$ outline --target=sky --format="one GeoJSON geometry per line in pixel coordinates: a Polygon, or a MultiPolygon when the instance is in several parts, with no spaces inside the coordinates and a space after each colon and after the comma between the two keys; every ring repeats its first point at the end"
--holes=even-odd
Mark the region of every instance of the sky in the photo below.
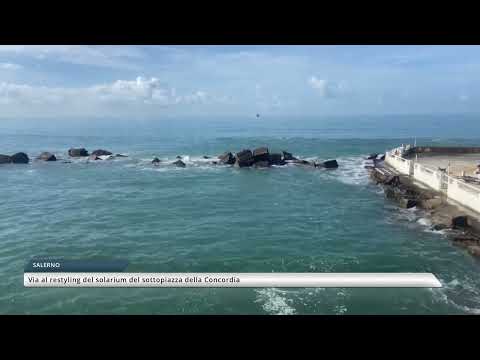
{"type": "Polygon", "coordinates": [[[56,118],[108,116],[117,118],[176,116],[250,116],[257,113],[262,115],[335,116],[402,114],[475,114],[480,112],[480,46],[474,46],[205,46],[172,46],[0,45],[0,118],[56,118]]]}

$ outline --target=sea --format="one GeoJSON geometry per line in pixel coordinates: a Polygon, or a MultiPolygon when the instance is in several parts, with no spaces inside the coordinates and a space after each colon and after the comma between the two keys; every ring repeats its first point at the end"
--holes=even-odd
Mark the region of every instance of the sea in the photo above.
{"type": "Polygon", "coordinates": [[[256,115],[248,116],[163,117],[144,119],[0,119],[0,154],[26,152],[32,160],[29,165],[0,165],[1,200],[0,207],[0,314],[259,314],[282,315],[307,314],[480,314],[480,261],[452,243],[445,231],[432,231],[427,217],[418,209],[401,209],[385,198],[382,189],[369,180],[365,158],[371,153],[382,153],[401,144],[436,145],[480,145],[480,118],[473,115],[400,115],[333,117],[256,115]],[[24,288],[23,269],[32,257],[53,257],[69,259],[127,259],[132,272],[433,272],[442,284],[442,288],[363,288],[24,288]],[[215,157],[226,151],[234,152],[267,145],[271,152],[288,151],[299,157],[312,160],[338,159],[339,168],[335,170],[308,168],[291,165],[266,169],[241,168],[213,165],[204,156],[215,157]],[[68,149],[72,147],[109,150],[129,157],[101,161],[68,158],[68,149]],[[43,151],[55,152],[60,162],[33,161],[43,151]],[[187,166],[181,169],[170,165],[180,155],[187,166]],[[163,161],[157,168],[150,163],[155,156],[163,161]]]}

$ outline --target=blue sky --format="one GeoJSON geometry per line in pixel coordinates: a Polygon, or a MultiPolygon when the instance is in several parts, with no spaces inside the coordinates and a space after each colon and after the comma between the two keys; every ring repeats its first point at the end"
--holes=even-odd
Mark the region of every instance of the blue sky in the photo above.
{"type": "Polygon", "coordinates": [[[268,115],[350,115],[479,113],[480,100],[480,46],[211,46],[31,46],[1,45],[0,50],[0,117],[16,118],[31,117],[67,117],[99,116],[128,117],[132,116],[149,117],[199,115],[251,115],[257,113],[268,115]]]}

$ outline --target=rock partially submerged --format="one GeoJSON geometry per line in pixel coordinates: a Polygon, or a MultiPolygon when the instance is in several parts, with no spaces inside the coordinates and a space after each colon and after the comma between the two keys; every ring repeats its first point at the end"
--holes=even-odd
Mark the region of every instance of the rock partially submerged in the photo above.
{"type": "Polygon", "coordinates": [[[182,168],[186,167],[186,165],[183,161],[179,159],[179,160],[176,161],[171,164],[174,165],[178,167],[182,167],[182,168]]]}
{"type": "Polygon", "coordinates": [[[15,164],[28,164],[29,162],[29,158],[27,154],[22,152],[20,152],[11,156],[11,162],[15,164]]]}
{"type": "Polygon", "coordinates": [[[269,151],[267,147],[262,147],[254,149],[252,154],[254,163],[262,161],[263,162],[268,162],[269,160],[269,151]]]}
{"type": "Polygon", "coordinates": [[[248,149],[244,149],[236,154],[236,158],[235,165],[237,167],[248,167],[252,165],[253,165],[254,161],[253,153],[248,149]]]}
{"type": "Polygon", "coordinates": [[[156,157],[152,160],[152,164],[156,165],[160,164],[161,160],[157,157],[156,157]]]}
{"type": "Polygon", "coordinates": [[[8,155],[4,155],[0,154],[0,164],[4,164],[11,163],[12,161],[10,156],[8,155]]]}
{"type": "Polygon", "coordinates": [[[84,148],[72,148],[68,150],[68,153],[70,157],[85,157],[89,156],[89,155],[88,151],[84,148]]]}
{"type": "Polygon", "coordinates": [[[337,160],[327,160],[322,163],[322,167],[329,169],[338,168],[339,166],[337,160]]]}
{"type": "Polygon", "coordinates": [[[42,152],[37,158],[37,160],[48,161],[56,161],[57,159],[55,155],[49,152],[42,152]]]}
{"type": "Polygon", "coordinates": [[[219,156],[218,158],[221,164],[233,165],[234,164],[236,160],[234,156],[231,152],[225,152],[225,153],[219,156]]]}
{"type": "Polygon", "coordinates": [[[112,152],[106,150],[100,149],[96,150],[94,150],[91,154],[91,155],[104,156],[108,155],[112,155],[112,152]]]}
{"type": "Polygon", "coordinates": [[[290,160],[297,160],[297,158],[295,157],[290,153],[286,151],[282,151],[283,156],[283,160],[287,161],[290,160]]]}
{"type": "Polygon", "coordinates": [[[286,162],[282,156],[282,154],[276,153],[270,153],[269,156],[268,161],[270,165],[274,165],[281,166],[286,165],[286,162]]]}

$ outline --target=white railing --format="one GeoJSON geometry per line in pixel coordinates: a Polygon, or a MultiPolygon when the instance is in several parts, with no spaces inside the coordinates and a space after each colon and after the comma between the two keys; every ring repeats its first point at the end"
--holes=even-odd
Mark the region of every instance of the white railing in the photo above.
{"type": "Polygon", "coordinates": [[[386,153],[385,162],[401,174],[408,175],[420,182],[437,191],[442,191],[446,193],[447,197],[464,206],[476,212],[480,213],[480,186],[476,186],[469,184],[462,180],[454,178],[439,170],[434,170],[418,163],[413,160],[406,159],[394,154],[398,148],[386,153]]]}
{"type": "Polygon", "coordinates": [[[453,177],[448,176],[448,180],[447,197],[448,197],[464,206],[465,206],[479,213],[480,213],[480,188],[469,184],[459,179],[451,178],[453,177]]]}
{"type": "Polygon", "coordinates": [[[430,187],[435,190],[440,191],[442,182],[442,174],[438,171],[433,170],[418,163],[414,164],[413,178],[418,181],[430,187]]]}
{"type": "Polygon", "coordinates": [[[396,155],[395,155],[391,152],[386,152],[385,162],[393,167],[399,172],[406,175],[411,175],[413,172],[413,164],[411,161],[396,155]]]}

